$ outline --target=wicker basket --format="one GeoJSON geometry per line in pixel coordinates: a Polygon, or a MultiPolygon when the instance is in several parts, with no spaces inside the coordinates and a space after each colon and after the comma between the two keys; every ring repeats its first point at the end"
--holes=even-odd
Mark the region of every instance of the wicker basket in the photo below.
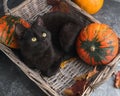
{"type": "MultiPolygon", "coordinates": [[[[76,75],[84,73],[93,68],[94,67],[88,66],[90,65],[85,64],[79,59],[72,60],[65,68],[61,69],[53,76],[49,78],[45,77],[43,77],[40,73],[40,72],[33,70],[29,68],[21,61],[20,60],[17,55],[15,55],[13,51],[9,48],[5,46],[2,44],[0,44],[0,50],[5,54],[23,71],[26,75],[30,79],[41,89],[48,95],[51,96],[64,96],[63,91],[66,88],[73,84],[73,79],[76,75]]],[[[48,12],[52,7],[53,6],[47,5],[46,0],[26,0],[17,7],[14,8],[10,10],[7,6],[7,0],[4,0],[4,5],[6,14],[11,14],[17,16],[19,16],[31,22],[35,19],[37,15],[42,15],[48,12]]],[[[86,89],[83,93],[82,96],[89,96],[95,88],[103,83],[111,76],[114,71],[117,64],[119,63],[120,59],[120,50],[119,52],[115,59],[102,69],[96,77],[86,89]]],[[[82,21],[84,26],[88,24],[93,22],[97,22],[100,23],[99,21],[94,18],[90,15],[85,12],[85,11],[81,9],[75,4],[69,0],[65,0],[67,1],[65,2],[69,4],[71,9],[71,13],[75,15],[79,19],[81,23],[82,21]]],[[[119,40],[120,42],[120,39],[119,40]]]]}

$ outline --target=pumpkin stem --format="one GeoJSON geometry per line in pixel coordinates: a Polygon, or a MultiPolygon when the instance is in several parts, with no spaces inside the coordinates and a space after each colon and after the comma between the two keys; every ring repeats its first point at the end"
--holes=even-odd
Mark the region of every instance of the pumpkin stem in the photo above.
{"type": "Polygon", "coordinates": [[[95,46],[91,46],[90,49],[93,53],[95,50],[95,46]]]}

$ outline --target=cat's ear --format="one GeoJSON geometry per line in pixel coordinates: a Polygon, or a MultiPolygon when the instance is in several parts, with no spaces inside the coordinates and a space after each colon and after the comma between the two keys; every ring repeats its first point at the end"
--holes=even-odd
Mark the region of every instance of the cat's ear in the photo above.
{"type": "Polygon", "coordinates": [[[42,20],[41,16],[38,16],[36,20],[38,26],[43,26],[44,24],[43,20],[42,20]]]}
{"type": "Polygon", "coordinates": [[[22,24],[17,23],[16,25],[15,23],[15,35],[18,37],[16,38],[21,38],[23,35],[26,29],[22,24]]]}

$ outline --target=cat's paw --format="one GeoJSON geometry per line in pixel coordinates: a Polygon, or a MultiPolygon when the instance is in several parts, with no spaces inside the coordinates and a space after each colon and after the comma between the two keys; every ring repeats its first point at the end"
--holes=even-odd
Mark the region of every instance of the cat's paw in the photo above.
{"type": "Polygon", "coordinates": [[[49,69],[46,71],[41,71],[41,73],[43,76],[50,77],[54,75],[55,75],[59,68],[56,68],[56,70],[49,69]]]}
{"type": "Polygon", "coordinates": [[[59,72],[60,64],[61,61],[59,61],[55,63],[49,68],[45,71],[41,71],[41,74],[48,77],[55,75],[57,72],[58,70],[59,72]]]}

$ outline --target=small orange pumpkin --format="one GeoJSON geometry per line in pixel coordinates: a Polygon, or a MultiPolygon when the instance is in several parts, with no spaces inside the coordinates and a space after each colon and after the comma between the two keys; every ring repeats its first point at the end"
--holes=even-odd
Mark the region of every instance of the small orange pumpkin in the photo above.
{"type": "Polygon", "coordinates": [[[105,64],[103,65],[107,64],[113,60],[113,58],[117,55],[119,48],[119,44],[118,37],[114,31],[109,26],[105,24],[91,23],[93,24],[90,24],[84,28],[83,29],[80,33],[78,37],[77,38],[76,45],[76,49],[79,56],[79,57],[83,60],[88,64],[92,65],[105,64]]]}
{"type": "Polygon", "coordinates": [[[22,24],[24,27],[29,28],[30,26],[30,24],[26,21],[23,19],[22,18],[9,15],[6,15],[0,18],[0,42],[11,48],[19,48],[19,46],[16,39],[15,34],[15,24],[18,23],[22,24]]]}
{"type": "Polygon", "coordinates": [[[94,14],[98,12],[102,7],[104,3],[104,0],[73,0],[73,2],[74,2],[80,7],[90,14],[94,14]]]}

